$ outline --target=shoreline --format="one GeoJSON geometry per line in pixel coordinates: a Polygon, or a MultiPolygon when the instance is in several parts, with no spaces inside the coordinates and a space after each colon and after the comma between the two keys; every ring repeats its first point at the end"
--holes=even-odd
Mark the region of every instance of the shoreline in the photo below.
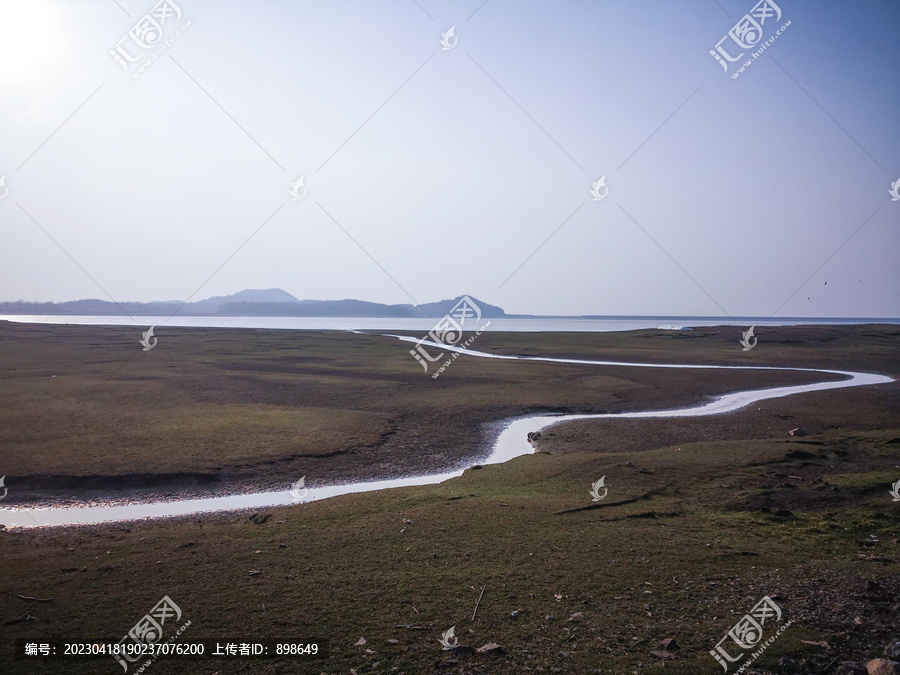
{"type": "MultiPolygon", "coordinates": [[[[202,474],[201,480],[215,478],[219,485],[211,487],[188,483],[169,483],[167,489],[133,488],[132,494],[125,496],[118,494],[122,482],[143,478],[136,474],[68,476],[27,476],[26,481],[48,482],[55,481],[74,483],[86,479],[108,483],[109,488],[80,488],[83,497],[30,496],[18,502],[0,502],[0,514],[13,503],[18,511],[20,506],[29,509],[132,506],[147,503],[168,503],[191,500],[203,500],[275,492],[286,492],[292,481],[281,481],[275,484],[270,477],[261,477],[257,483],[251,480],[222,480],[209,474],[202,474]],[[174,494],[173,487],[177,488],[179,494],[174,494]]],[[[485,434],[481,447],[472,460],[446,469],[447,473],[467,470],[474,466],[478,466],[490,456],[492,447],[506,426],[523,417],[484,423],[482,427],[495,427],[485,434]]],[[[387,481],[422,478],[431,475],[427,473],[405,474],[398,468],[396,476],[380,476],[372,481],[387,481]]],[[[320,484],[308,482],[307,489],[338,488],[361,482],[350,477],[346,481],[320,484]]],[[[148,474],[147,478],[155,483],[164,481],[170,476],[166,474],[148,474]]],[[[27,490],[36,490],[31,482],[26,482],[27,490]]],[[[215,512],[198,513],[198,515],[208,515],[215,512]]],[[[176,478],[184,474],[173,474],[176,478]]],[[[253,478],[248,475],[239,478],[253,478]]],[[[109,521],[108,524],[120,521],[109,521]]]]}
{"type": "MultiPolygon", "coordinates": [[[[171,316],[153,315],[126,317],[115,315],[0,315],[0,326],[5,323],[52,326],[74,326],[141,327],[215,329],[326,331],[399,331],[417,333],[425,333],[433,327],[434,318],[355,317],[285,317],[209,315],[171,316]]],[[[707,328],[760,326],[772,328],[785,327],[838,327],[880,325],[900,325],[900,318],[846,317],[712,317],[624,316],[599,317],[595,316],[522,316],[509,315],[500,317],[485,317],[495,325],[494,332],[573,332],[598,333],[643,330],[685,331],[707,328]]]]}

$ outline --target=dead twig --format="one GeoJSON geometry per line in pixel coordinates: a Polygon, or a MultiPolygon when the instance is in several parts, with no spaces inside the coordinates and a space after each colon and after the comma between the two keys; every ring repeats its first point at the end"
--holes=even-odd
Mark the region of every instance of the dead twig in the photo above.
{"type": "Polygon", "coordinates": [[[621,520],[634,519],[642,519],[653,518],[657,519],[662,518],[680,517],[684,514],[678,511],[674,512],[660,513],[653,511],[649,511],[617,517],[600,519],[599,522],[613,522],[621,520]]]}
{"type": "Polygon", "coordinates": [[[487,585],[483,586],[477,602],[476,603],[471,621],[473,621],[474,622],[478,608],[479,606],[485,590],[486,586],[487,585]]]}
{"type": "Polygon", "coordinates": [[[4,625],[9,625],[13,624],[27,621],[32,620],[39,620],[29,612],[18,617],[14,619],[8,620],[4,622],[4,625]]]}
{"type": "Polygon", "coordinates": [[[41,598],[26,596],[19,594],[18,596],[20,599],[32,601],[45,602],[49,602],[54,600],[54,598],[41,598]]]}
{"type": "Polygon", "coordinates": [[[562,510],[553,513],[553,515],[558,515],[578,512],[602,508],[612,507],[622,505],[629,504],[646,499],[651,498],[662,493],[658,490],[653,490],[639,496],[614,502],[593,503],[586,506],[562,510]]]}

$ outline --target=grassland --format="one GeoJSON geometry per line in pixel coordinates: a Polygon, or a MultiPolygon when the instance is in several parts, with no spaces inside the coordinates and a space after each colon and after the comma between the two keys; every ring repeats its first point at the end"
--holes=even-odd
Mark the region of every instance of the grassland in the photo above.
{"type": "MultiPolygon", "coordinates": [[[[317,636],[331,640],[328,660],[225,663],[161,660],[151,667],[159,673],[604,673],[721,673],[707,651],[765,594],[775,598],[793,624],[756,663],[779,673],[778,658],[789,654],[802,673],[833,672],[840,662],[874,658],[897,632],[900,597],[900,507],[886,491],[900,476],[900,387],[892,385],[804,394],[709,419],[581,422],[558,426],[542,434],[538,454],[475,470],[440,485],[355,495],[267,511],[267,520],[241,513],[67,529],[0,532],[3,665],[9,672],[121,673],[115,662],[54,663],[51,670],[7,660],[13,638],[121,636],[165,594],[176,600],[192,623],[189,637],[244,638],[317,636]],[[501,644],[500,655],[442,651],[436,639],[452,625],[462,645],[501,644]],[[587,488],[604,475],[610,495],[593,507],[587,488]],[[671,661],[650,654],[664,637],[680,644],[671,661]]],[[[173,490],[166,477],[193,491],[286,483],[299,472],[324,483],[344,477],[373,477],[470,464],[482,456],[499,419],[545,410],[599,412],[673,406],[730,390],[810,381],[809,373],[677,371],[459,359],[438,381],[425,377],[404,346],[377,336],[313,333],[160,329],[157,349],[142,354],[133,329],[0,326],[0,453],[12,504],[70,496],[173,490]]],[[[476,347],[485,351],[642,361],[840,368],[900,376],[897,327],[865,326],[848,328],[784,328],[761,332],[758,349],[741,353],[733,328],[618,334],[482,334],[476,347]]]]}

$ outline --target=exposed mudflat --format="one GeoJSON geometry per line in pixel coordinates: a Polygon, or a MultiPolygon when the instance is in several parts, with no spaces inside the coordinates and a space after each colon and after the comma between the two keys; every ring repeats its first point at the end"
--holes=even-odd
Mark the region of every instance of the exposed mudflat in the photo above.
{"type": "MultiPolygon", "coordinates": [[[[790,371],[734,371],[625,368],[460,357],[438,381],[425,376],[403,343],[375,334],[214,329],[158,329],[159,347],[145,354],[134,340],[134,330],[118,327],[47,326],[2,323],[0,365],[5,384],[0,395],[0,438],[9,493],[6,504],[128,503],[137,500],[203,497],[286,489],[302,475],[311,486],[417,475],[467,467],[485,457],[505,420],[537,413],[610,413],[690,405],[732,390],[804,383],[839,377],[790,371]]],[[[773,328],[754,351],[742,352],[731,327],[673,331],[639,331],[629,334],[482,334],[473,348],[500,354],[680,363],[839,368],[898,374],[897,358],[885,360],[896,326],[820,327],[773,328]]],[[[637,449],[685,441],[776,436],[798,426],[808,433],[838,428],[862,417],[871,429],[890,423],[889,408],[871,406],[874,393],[856,389],[852,394],[825,391],[800,400],[780,399],[751,410],[699,420],[615,420],[607,436],[593,437],[590,448],[576,442],[580,422],[568,425],[559,450],[637,449]],[[809,401],[842,402],[827,420],[818,418],[809,401]]]]}

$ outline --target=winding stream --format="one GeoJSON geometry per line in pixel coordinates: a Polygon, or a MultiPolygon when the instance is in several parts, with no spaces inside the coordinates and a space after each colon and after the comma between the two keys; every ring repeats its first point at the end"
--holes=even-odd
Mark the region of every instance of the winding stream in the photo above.
{"type": "MultiPolygon", "coordinates": [[[[452,347],[427,341],[421,343],[447,351],[453,351],[480,358],[541,361],[556,363],[626,367],[735,370],[776,370],[840,375],[846,378],[837,381],[732,392],[689,407],[670,409],[617,413],[528,416],[508,423],[495,442],[490,455],[481,464],[501,463],[534,451],[527,439],[527,432],[542,430],[549,426],[573,420],[613,418],[653,418],[706,416],[732,412],[756,402],[800,393],[887,383],[895,380],[883,375],[833,370],[760,366],[732,366],[636,363],[544,357],[508,356],[452,347]]],[[[108,506],[53,507],[42,509],[0,509],[0,524],[10,527],[60,526],[114,522],[212,512],[285,506],[297,503],[292,493],[288,490],[196,499],[187,499],[108,506]]],[[[462,475],[463,469],[439,473],[395,479],[327,486],[308,489],[299,503],[319,500],[350,493],[358,493],[398,487],[434,484],[462,475]]],[[[385,335],[404,341],[419,343],[417,338],[398,335],[385,335]]]]}

